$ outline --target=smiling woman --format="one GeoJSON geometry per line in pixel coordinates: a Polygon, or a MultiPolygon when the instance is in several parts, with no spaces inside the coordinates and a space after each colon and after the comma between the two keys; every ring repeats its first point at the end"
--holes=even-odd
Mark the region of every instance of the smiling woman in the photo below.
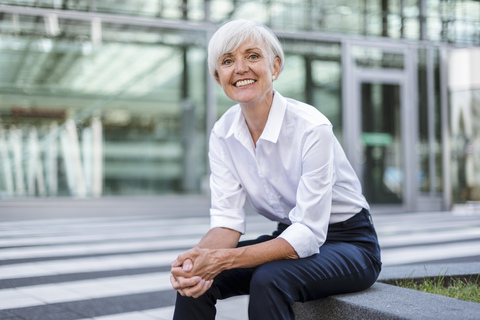
{"type": "Polygon", "coordinates": [[[249,319],[294,319],[293,302],[313,300],[334,294],[364,290],[375,282],[381,267],[379,246],[369,212],[369,206],[362,193],[360,184],[338,141],[333,134],[332,126],[328,119],[314,107],[292,99],[285,98],[273,88],[273,82],[281,73],[285,57],[278,40],[267,27],[245,20],[237,20],[224,24],[211,39],[208,52],[209,70],[228,97],[236,102],[216,123],[211,133],[209,146],[211,202],[211,228],[195,247],[179,255],[172,264],[171,281],[173,288],[178,291],[174,319],[215,319],[215,301],[237,295],[249,294],[249,319]],[[257,212],[278,223],[278,230],[250,241],[239,241],[246,228],[244,205],[247,197],[257,212]]]}
{"type": "Polygon", "coordinates": [[[285,60],[282,48],[277,38],[270,29],[267,28],[248,20],[236,20],[236,23],[226,24],[214,34],[209,43],[208,50],[208,66],[210,74],[214,77],[221,57],[226,54],[235,51],[243,44],[248,42],[257,43],[263,48],[268,51],[268,56],[272,64],[275,57],[279,58],[281,62],[281,69],[283,69],[285,60]]]}
{"type": "Polygon", "coordinates": [[[280,59],[274,56],[272,64],[267,50],[261,48],[260,44],[250,41],[243,44],[233,52],[228,53],[220,57],[218,70],[215,74],[217,80],[227,96],[240,104],[253,137],[254,144],[258,140],[265,124],[273,99],[273,80],[280,72],[280,59]]]}
{"type": "Polygon", "coordinates": [[[246,20],[238,20],[233,23],[227,24],[214,35],[209,44],[209,70],[211,74],[218,82],[228,97],[241,105],[250,132],[255,145],[263,130],[273,99],[273,82],[279,75],[283,67],[284,55],[279,42],[275,35],[267,28],[246,20]]]}

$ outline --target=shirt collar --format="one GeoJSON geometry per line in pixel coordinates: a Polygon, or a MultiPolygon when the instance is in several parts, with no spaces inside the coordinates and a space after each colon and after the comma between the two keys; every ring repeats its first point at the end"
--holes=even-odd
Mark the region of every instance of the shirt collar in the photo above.
{"type": "Polygon", "coordinates": [[[226,136],[226,138],[228,138],[237,132],[241,127],[242,129],[242,124],[245,124],[245,120],[242,113],[241,107],[238,105],[236,105],[237,110],[236,114],[235,119],[232,123],[228,132],[226,136]]]}
{"type": "Polygon", "coordinates": [[[269,141],[275,143],[277,142],[283,122],[284,117],[286,109],[286,104],[287,104],[286,100],[282,95],[275,91],[274,92],[274,96],[273,101],[265,127],[260,138],[260,139],[269,141]]]}
{"type": "MultiPolygon", "coordinates": [[[[278,139],[283,121],[285,113],[287,103],[285,98],[281,94],[274,90],[274,96],[271,108],[268,117],[267,122],[260,138],[261,139],[270,141],[276,143],[278,139]]],[[[243,114],[239,105],[237,105],[238,109],[237,114],[226,136],[227,138],[234,134],[238,137],[241,132],[245,132],[249,133],[243,114]]]]}

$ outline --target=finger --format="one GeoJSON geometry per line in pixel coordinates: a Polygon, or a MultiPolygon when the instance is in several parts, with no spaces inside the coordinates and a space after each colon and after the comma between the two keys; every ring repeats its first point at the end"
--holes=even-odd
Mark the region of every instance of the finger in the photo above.
{"type": "Polygon", "coordinates": [[[188,272],[188,271],[192,270],[193,266],[193,263],[191,259],[186,259],[183,263],[182,268],[183,266],[183,270],[188,272]]]}
{"type": "Polygon", "coordinates": [[[183,263],[185,258],[184,259],[183,254],[180,254],[171,264],[172,267],[178,267],[182,266],[183,263]]]}
{"type": "Polygon", "coordinates": [[[203,291],[203,289],[205,285],[206,280],[202,279],[196,285],[188,288],[183,289],[183,293],[188,297],[198,297],[203,291]]]}
{"type": "Polygon", "coordinates": [[[177,259],[175,260],[171,263],[171,267],[179,267],[180,265],[177,259]]]}
{"type": "Polygon", "coordinates": [[[172,275],[170,275],[170,281],[173,289],[178,290],[181,288],[176,278],[172,275]]]}
{"type": "Polygon", "coordinates": [[[172,288],[178,291],[183,290],[181,289],[187,288],[181,285],[179,280],[180,278],[177,279],[175,276],[171,275],[170,276],[170,281],[172,285],[172,288]]]}
{"type": "Polygon", "coordinates": [[[191,259],[191,254],[192,256],[193,249],[191,249],[186,252],[179,254],[176,259],[172,262],[171,266],[173,267],[177,267],[182,266],[186,259],[191,259]]]}
{"type": "Polygon", "coordinates": [[[171,264],[172,267],[180,267],[183,263],[184,258],[183,257],[181,253],[171,264]]]}
{"type": "Polygon", "coordinates": [[[195,293],[192,294],[193,299],[194,298],[197,298],[204,294],[204,293],[210,289],[213,283],[213,280],[207,280],[209,281],[204,281],[198,288],[195,293]]]}
{"type": "Polygon", "coordinates": [[[210,280],[208,281],[204,279],[202,279],[197,286],[193,287],[188,289],[186,293],[187,294],[192,297],[197,298],[204,294],[211,286],[213,282],[213,280],[210,280]]]}
{"type": "Polygon", "coordinates": [[[178,278],[178,277],[182,277],[187,278],[188,276],[187,272],[183,270],[184,269],[180,266],[181,267],[172,267],[170,271],[174,276],[178,278]]]}
{"type": "Polygon", "coordinates": [[[172,287],[176,290],[178,290],[192,287],[198,284],[202,279],[199,277],[183,278],[185,277],[176,277],[173,275],[170,276],[172,287]]]}
{"type": "Polygon", "coordinates": [[[178,282],[180,287],[183,288],[190,288],[196,286],[202,279],[199,277],[186,278],[180,277],[181,278],[177,279],[178,282]]]}
{"type": "Polygon", "coordinates": [[[191,277],[192,275],[188,273],[193,269],[193,263],[190,259],[186,259],[188,260],[185,260],[184,264],[180,266],[171,268],[170,272],[176,276],[187,277],[191,277]]]}

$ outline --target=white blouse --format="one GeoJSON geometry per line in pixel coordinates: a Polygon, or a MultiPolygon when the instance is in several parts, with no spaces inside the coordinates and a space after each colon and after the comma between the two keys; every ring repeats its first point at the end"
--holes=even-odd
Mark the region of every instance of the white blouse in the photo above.
{"type": "Polygon", "coordinates": [[[223,227],[235,230],[243,234],[246,230],[244,206],[247,197],[256,211],[271,220],[290,225],[280,236],[290,244],[301,258],[317,253],[326,239],[328,224],[344,221],[353,216],[363,208],[370,209],[362,193],[360,183],[343,150],[333,133],[331,123],[323,114],[313,107],[295,100],[285,98],[275,91],[273,102],[266,125],[255,147],[239,105],[232,106],[218,121],[211,132],[209,147],[211,203],[211,227],[223,227]]]}

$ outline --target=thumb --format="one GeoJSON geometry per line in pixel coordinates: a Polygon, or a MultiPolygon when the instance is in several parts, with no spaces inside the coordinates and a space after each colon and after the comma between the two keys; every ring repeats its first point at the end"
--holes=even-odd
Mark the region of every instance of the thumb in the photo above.
{"type": "Polygon", "coordinates": [[[183,262],[184,262],[184,258],[182,258],[182,255],[179,255],[171,264],[172,267],[178,267],[182,266],[183,262]]]}
{"type": "Polygon", "coordinates": [[[188,256],[184,253],[183,253],[179,255],[178,255],[175,261],[174,260],[171,264],[172,267],[181,267],[188,259],[189,261],[188,265],[192,266],[193,264],[192,260],[189,258],[186,257],[188,256]]]}
{"type": "Polygon", "coordinates": [[[193,266],[193,263],[191,259],[186,259],[183,263],[183,269],[184,271],[188,271],[192,270],[193,266]]]}

